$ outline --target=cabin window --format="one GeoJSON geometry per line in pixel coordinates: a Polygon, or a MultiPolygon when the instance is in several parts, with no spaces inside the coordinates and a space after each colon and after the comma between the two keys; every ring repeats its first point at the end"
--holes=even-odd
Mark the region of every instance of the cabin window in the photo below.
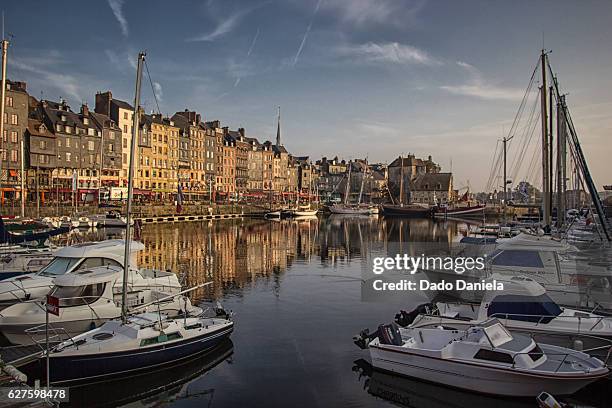
{"type": "Polygon", "coordinates": [[[103,282],[94,284],[74,287],[70,286],[56,286],[51,292],[51,296],[59,298],[59,307],[70,307],[84,305],[93,303],[101,297],[104,291],[106,283],[103,282]]]}
{"type": "Polygon", "coordinates": [[[544,355],[543,351],[540,348],[536,343],[535,345],[528,353],[529,357],[535,362],[542,358],[544,355]]]}
{"type": "Polygon", "coordinates": [[[45,267],[39,272],[40,275],[45,276],[53,276],[62,275],[69,271],[79,262],[80,258],[74,258],[56,257],[45,267]]]}
{"type": "Polygon", "coordinates": [[[560,315],[562,310],[546,293],[538,296],[506,295],[501,295],[494,298],[487,310],[487,314],[489,317],[494,315],[499,318],[506,318],[506,315],[513,320],[532,322],[548,323],[556,316],[560,315]]]}
{"type": "Polygon", "coordinates": [[[160,334],[159,336],[143,339],[141,341],[141,347],[155,344],[162,343],[167,341],[171,341],[176,340],[182,338],[182,335],[178,332],[174,332],[172,333],[164,334],[160,334]]]}
{"type": "Polygon", "coordinates": [[[493,255],[493,259],[492,264],[498,266],[514,266],[536,268],[543,268],[543,264],[538,252],[537,251],[517,250],[505,250],[493,255]]]}
{"type": "Polygon", "coordinates": [[[490,361],[504,363],[513,364],[513,359],[511,355],[506,353],[485,349],[480,349],[474,356],[475,359],[490,361]]]}
{"type": "Polygon", "coordinates": [[[187,330],[191,330],[199,328],[203,327],[202,326],[202,324],[198,322],[198,323],[193,324],[185,326],[186,331],[187,330]]]}
{"type": "Polygon", "coordinates": [[[78,266],[77,270],[81,270],[104,266],[116,266],[121,268],[123,266],[116,261],[108,258],[101,258],[98,257],[94,258],[87,258],[78,266]]]}

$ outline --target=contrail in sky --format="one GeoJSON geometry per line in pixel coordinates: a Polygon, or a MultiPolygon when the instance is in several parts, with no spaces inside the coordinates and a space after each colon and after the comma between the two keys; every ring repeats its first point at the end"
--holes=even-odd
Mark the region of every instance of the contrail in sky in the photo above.
{"type": "Polygon", "coordinates": [[[295,56],[292,66],[296,65],[298,61],[312,27],[315,17],[319,9],[322,0],[318,0],[314,10],[313,15],[309,24],[305,32],[300,45],[295,56]]]}

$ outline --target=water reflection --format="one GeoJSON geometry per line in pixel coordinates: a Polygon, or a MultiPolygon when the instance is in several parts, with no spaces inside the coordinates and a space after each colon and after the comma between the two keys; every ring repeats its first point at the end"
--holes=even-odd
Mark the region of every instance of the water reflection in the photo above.
{"type": "MultiPolygon", "coordinates": [[[[193,300],[221,300],[226,307],[235,312],[236,327],[231,339],[235,347],[230,364],[222,364],[202,375],[193,368],[193,382],[201,392],[214,389],[214,406],[350,406],[363,408],[396,405],[401,402],[373,396],[373,389],[385,389],[382,385],[364,391],[350,371],[353,361],[368,355],[354,346],[350,338],[362,329],[390,321],[399,309],[411,310],[417,305],[431,300],[421,293],[410,293],[385,303],[363,302],[361,296],[361,267],[369,258],[397,251],[409,251],[414,242],[434,242],[440,247],[449,246],[467,233],[469,225],[460,221],[389,219],[371,217],[332,216],[328,217],[273,221],[252,219],[144,225],[142,239],[146,249],[139,254],[139,264],[144,267],[177,271],[186,286],[213,280],[214,285],[198,290],[193,300]]],[[[474,398],[444,394],[437,387],[413,382],[406,385],[410,406],[423,407],[448,406],[469,408],[481,406],[524,407],[515,401],[476,405],[474,398]],[[445,405],[436,398],[447,395],[455,405],[445,405]]],[[[140,397],[131,392],[131,384],[117,383],[101,393],[122,395],[120,399],[135,399],[150,405],[147,388],[155,395],[166,393],[154,391],[173,381],[171,375],[188,373],[186,368],[144,379],[140,397]]],[[[104,239],[105,231],[85,231],[74,238],[81,240],[104,239]]],[[[208,405],[203,395],[201,400],[171,400],[181,406],[208,405]]],[[[596,407],[607,406],[603,397],[590,404],[596,407]]],[[[382,376],[385,384],[396,381],[382,376]]],[[[601,395],[610,396],[604,386],[601,395]]],[[[368,383],[376,385],[377,375],[368,383]]],[[[123,230],[111,232],[120,236],[123,230]]]]}
{"type": "Polygon", "coordinates": [[[65,406],[78,407],[115,407],[128,405],[132,407],[139,406],[145,407],[163,405],[167,403],[185,400],[192,400],[199,406],[211,406],[215,389],[206,387],[206,384],[195,384],[191,381],[201,376],[223,362],[231,363],[231,356],[233,352],[233,343],[228,340],[207,353],[179,364],[168,366],[160,370],[149,371],[140,375],[131,376],[128,380],[124,379],[103,382],[82,386],[70,387],[70,403],[65,406]],[[129,380],[129,387],[125,382],[129,380]]]}

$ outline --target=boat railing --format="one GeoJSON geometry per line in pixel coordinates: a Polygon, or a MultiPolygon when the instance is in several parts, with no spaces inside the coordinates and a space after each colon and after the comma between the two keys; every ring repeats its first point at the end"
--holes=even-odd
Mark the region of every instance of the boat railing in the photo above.
{"type": "Polygon", "coordinates": [[[72,337],[64,327],[57,327],[50,323],[49,322],[48,329],[46,324],[41,324],[24,330],[24,332],[32,341],[36,345],[44,352],[46,348],[47,339],[50,344],[55,344],[70,340],[74,345],[74,341],[72,337]]]}
{"type": "Polygon", "coordinates": [[[595,322],[584,331],[589,332],[591,331],[606,317],[602,316],[573,316],[551,315],[534,315],[528,314],[506,313],[494,313],[488,317],[493,318],[504,319],[506,324],[508,320],[516,320],[536,323],[536,326],[540,325],[545,319],[573,320],[578,320],[578,331],[581,332],[583,321],[585,321],[584,325],[590,324],[594,320],[595,322]],[[533,321],[532,318],[538,318],[538,321],[533,321]],[[519,318],[526,318],[530,320],[524,320],[519,318]]]}
{"type": "MultiPolygon", "coordinates": [[[[557,353],[546,353],[542,351],[538,352],[531,351],[527,352],[518,352],[513,355],[512,364],[512,368],[515,368],[516,364],[517,357],[528,356],[531,358],[531,355],[535,354],[539,354],[548,357],[546,358],[555,356],[559,357],[563,357],[555,369],[553,373],[558,373],[561,368],[570,356],[575,359],[581,362],[585,363],[585,367],[581,371],[585,373],[590,372],[590,367],[592,363],[586,358],[584,358],[576,354],[579,352],[557,353]]],[[[575,369],[575,366],[572,367],[575,369]]]]}

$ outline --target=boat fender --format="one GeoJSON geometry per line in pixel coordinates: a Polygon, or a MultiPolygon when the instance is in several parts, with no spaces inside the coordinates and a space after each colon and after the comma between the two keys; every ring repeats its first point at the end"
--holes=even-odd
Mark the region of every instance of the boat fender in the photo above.
{"type": "Polygon", "coordinates": [[[573,349],[577,351],[583,351],[584,347],[583,342],[582,340],[576,339],[573,343],[573,349]]]}

